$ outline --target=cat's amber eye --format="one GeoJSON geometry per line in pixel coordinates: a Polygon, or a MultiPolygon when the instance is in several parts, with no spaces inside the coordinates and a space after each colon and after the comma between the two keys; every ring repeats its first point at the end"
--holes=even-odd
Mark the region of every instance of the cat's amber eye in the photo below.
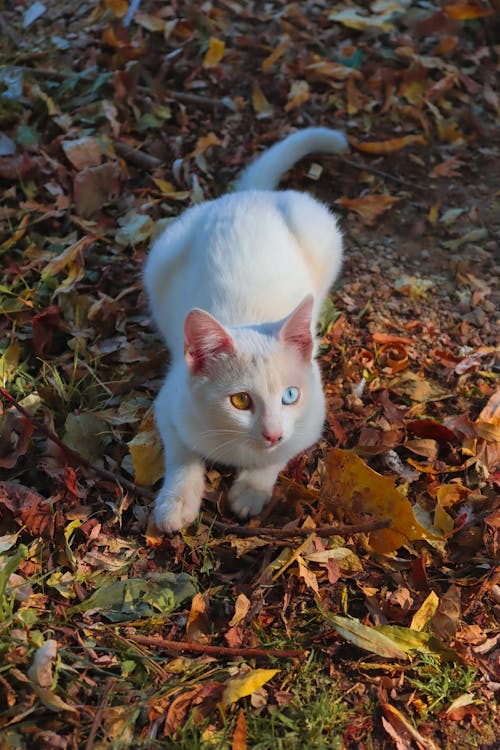
{"type": "Polygon", "coordinates": [[[252,406],[252,400],[249,394],[245,392],[239,392],[241,393],[232,394],[230,397],[230,401],[232,405],[236,408],[240,410],[249,410],[252,406]]]}

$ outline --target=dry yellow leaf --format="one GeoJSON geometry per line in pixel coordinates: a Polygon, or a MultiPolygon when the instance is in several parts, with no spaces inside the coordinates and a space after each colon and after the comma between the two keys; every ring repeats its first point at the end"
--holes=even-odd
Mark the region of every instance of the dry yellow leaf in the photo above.
{"type": "Polygon", "coordinates": [[[209,45],[204,59],[203,66],[206,68],[212,67],[218,64],[221,60],[224,54],[225,48],[225,42],[215,37],[210,37],[209,41],[209,45]]]}
{"type": "Polygon", "coordinates": [[[145,417],[140,426],[139,431],[135,437],[128,444],[130,453],[134,469],[134,479],[139,484],[147,486],[151,486],[157,481],[164,476],[164,467],[163,454],[161,440],[155,425],[152,410],[145,417]]]}
{"type": "Polygon", "coordinates": [[[114,16],[118,18],[122,18],[126,14],[128,10],[129,4],[126,0],[105,0],[105,5],[106,9],[110,11],[114,16]]]}
{"type": "Polygon", "coordinates": [[[435,592],[431,591],[422,604],[417,612],[413,616],[410,627],[411,630],[422,631],[426,627],[436,612],[439,604],[439,599],[435,592]]]}
{"type": "Polygon", "coordinates": [[[268,57],[266,57],[262,63],[262,71],[267,72],[272,66],[284,53],[289,43],[288,37],[286,37],[273,51],[268,57]]]}
{"type": "Polygon", "coordinates": [[[203,153],[209,148],[216,145],[221,145],[221,141],[214,132],[209,132],[206,136],[202,136],[198,139],[196,147],[190,155],[192,159],[198,156],[203,153]]]}
{"type": "Polygon", "coordinates": [[[19,364],[20,354],[20,345],[18,339],[13,339],[0,357],[0,384],[4,387],[7,385],[16,372],[19,364]]]}
{"type": "Polygon", "coordinates": [[[223,706],[228,706],[237,701],[242,697],[250,695],[259,689],[276,675],[280,671],[277,669],[253,669],[229,679],[226,684],[222,697],[222,702],[223,706]]]}
{"type": "Polygon", "coordinates": [[[258,85],[254,85],[252,92],[252,103],[254,110],[257,114],[259,118],[263,118],[272,116],[273,112],[273,107],[267,99],[262,90],[258,85]]]}
{"type": "Polygon", "coordinates": [[[400,150],[411,144],[418,144],[425,145],[426,141],[424,137],[420,135],[409,135],[401,137],[378,142],[367,142],[361,143],[352,138],[349,139],[351,144],[358,150],[365,153],[376,154],[383,154],[395,152],[400,150]]]}
{"type": "Polygon", "coordinates": [[[478,435],[488,441],[493,442],[500,442],[500,388],[491,396],[488,402],[479,415],[475,424],[478,435]]]}
{"type": "Polygon", "coordinates": [[[42,271],[42,280],[44,280],[49,276],[53,276],[60,272],[63,268],[67,269],[68,275],[53,293],[54,298],[59,292],[69,292],[78,281],[83,277],[85,272],[84,263],[84,251],[86,247],[94,241],[94,237],[85,236],[67,248],[59,255],[51,260],[42,271]]]}
{"type": "Polygon", "coordinates": [[[393,552],[409,541],[428,538],[432,536],[417,520],[410,502],[390,478],[382,476],[366,465],[360,457],[353,453],[333,447],[325,457],[325,477],[321,494],[324,503],[333,510],[353,511],[357,515],[364,513],[372,515],[376,519],[391,519],[392,527],[372,532],[369,537],[369,543],[375,551],[383,553],[393,552]]]}
{"type": "Polygon", "coordinates": [[[292,83],[288,96],[288,101],[285,107],[285,111],[288,112],[298,107],[310,98],[310,88],[308,82],[304,80],[297,80],[292,83]]]}

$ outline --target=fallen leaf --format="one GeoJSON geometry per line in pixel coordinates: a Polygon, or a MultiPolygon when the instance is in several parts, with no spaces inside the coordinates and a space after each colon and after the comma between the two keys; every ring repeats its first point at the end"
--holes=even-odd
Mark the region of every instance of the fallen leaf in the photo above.
{"type": "MultiPolygon", "coordinates": [[[[388,703],[383,703],[381,707],[388,719],[392,727],[398,732],[402,731],[404,735],[409,737],[417,742],[420,750],[441,750],[430,738],[426,737],[416,730],[411,722],[408,721],[400,711],[388,703]]],[[[409,748],[410,744],[406,744],[401,747],[409,748]]]]}
{"type": "Polygon", "coordinates": [[[439,605],[439,599],[437,595],[434,591],[431,591],[422,604],[417,612],[412,617],[410,628],[416,631],[423,631],[428,625],[435,614],[439,605]]]}
{"type": "Polygon", "coordinates": [[[500,442],[500,389],[498,389],[490,398],[485,406],[480,413],[475,423],[476,429],[478,436],[483,438],[488,441],[493,442],[500,442]]]}
{"type": "Polygon", "coordinates": [[[208,598],[206,594],[196,593],[192,600],[191,606],[186,625],[186,634],[188,640],[200,643],[207,643],[209,640],[209,634],[210,624],[208,616],[208,598]]]}
{"type": "Polygon", "coordinates": [[[52,305],[34,316],[32,320],[33,338],[33,346],[38,356],[43,357],[47,350],[51,345],[55,332],[60,328],[61,310],[59,306],[52,305]]]}
{"type": "Polygon", "coordinates": [[[63,141],[61,145],[67,157],[73,166],[78,170],[82,170],[88,167],[95,167],[101,164],[102,160],[102,154],[100,144],[97,137],[89,136],[85,136],[78,139],[63,141]]]}
{"type": "Polygon", "coordinates": [[[297,80],[292,82],[288,95],[288,101],[284,108],[286,112],[292,111],[310,99],[310,88],[308,82],[304,80],[297,80]]]}
{"type": "Polygon", "coordinates": [[[191,599],[196,593],[191,576],[186,573],[160,573],[150,579],[140,578],[130,578],[114,582],[97,589],[85,600],[71,608],[67,612],[85,612],[91,610],[96,610],[107,619],[113,622],[117,622],[168,614],[187,599],[191,599]]]}
{"type": "Polygon", "coordinates": [[[216,65],[221,61],[225,51],[225,42],[215,37],[210,37],[209,42],[208,48],[202,65],[206,68],[212,67],[216,65]]]}
{"type": "Polygon", "coordinates": [[[334,512],[339,510],[361,514],[369,514],[378,519],[391,519],[392,527],[372,532],[369,537],[370,546],[378,552],[390,553],[409,541],[428,538],[432,536],[416,519],[412,506],[401,490],[395,486],[394,481],[377,473],[365,464],[356,454],[332,447],[325,457],[325,473],[321,496],[323,503],[334,512]]]}
{"type": "Polygon", "coordinates": [[[438,384],[424,378],[415,373],[407,371],[403,375],[396,378],[390,382],[390,388],[398,394],[407,396],[412,400],[419,403],[425,403],[431,401],[437,401],[450,395],[443,387],[438,384]]]}
{"type": "Polygon", "coordinates": [[[68,275],[56,289],[53,293],[53,297],[60,293],[66,293],[71,291],[77,282],[83,278],[85,272],[84,261],[84,252],[86,248],[94,242],[94,238],[90,236],[85,236],[65,249],[64,251],[54,258],[46,265],[42,271],[42,280],[46,280],[48,277],[55,276],[63,270],[67,271],[68,275]]]}
{"type": "Polygon", "coordinates": [[[238,596],[235,603],[235,611],[233,616],[229,623],[229,627],[234,627],[241,623],[246,616],[249,610],[251,602],[245,594],[241,592],[238,596]]]}
{"type": "Polygon", "coordinates": [[[210,132],[206,135],[202,136],[198,139],[197,144],[194,150],[190,155],[191,158],[194,158],[206,152],[210,147],[222,144],[222,141],[218,138],[214,132],[210,132]]]}
{"type": "Polygon", "coordinates": [[[275,676],[281,670],[275,669],[252,669],[229,679],[226,683],[222,697],[222,705],[226,707],[237,701],[241,698],[250,695],[258,690],[275,676]]]}
{"type": "Polygon", "coordinates": [[[457,436],[451,429],[431,418],[423,418],[421,419],[408,421],[405,425],[407,432],[411,434],[416,435],[422,438],[432,439],[444,444],[448,443],[453,444],[457,444],[457,436]]]}
{"type": "Polygon", "coordinates": [[[132,210],[118,220],[120,227],[114,236],[117,243],[123,246],[133,245],[134,246],[150,238],[155,228],[155,224],[151,218],[145,214],[139,213],[132,210]]]}
{"type": "Polygon", "coordinates": [[[344,8],[340,10],[336,9],[330,12],[328,19],[357,30],[362,30],[372,28],[376,28],[383,32],[387,32],[394,28],[393,17],[393,11],[386,14],[366,14],[362,8],[351,7],[353,8],[344,8]]]}
{"type": "Polygon", "coordinates": [[[375,653],[386,658],[392,658],[406,660],[408,657],[407,653],[398,646],[393,640],[377,630],[376,628],[363,625],[360,621],[355,618],[341,616],[328,613],[323,613],[327,620],[344,639],[362,649],[371,653],[375,653]]]}
{"type": "Polygon", "coordinates": [[[119,195],[121,186],[122,172],[117,162],[108,162],[94,167],[85,168],[76,174],[73,181],[74,197],[77,213],[84,218],[90,218],[108,202],[119,195]]]}
{"type": "Polygon", "coordinates": [[[260,87],[255,83],[252,90],[252,102],[253,108],[256,113],[258,118],[261,119],[267,118],[272,116],[275,110],[268,100],[260,87]]]}
{"type": "Polygon", "coordinates": [[[355,212],[369,225],[374,224],[378,217],[388,210],[396,203],[400,200],[398,197],[381,194],[368,194],[352,199],[344,197],[339,198],[336,202],[346,208],[355,212]]]}
{"type": "Polygon", "coordinates": [[[19,341],[17,339],[13,339],[8,345],[0,357],[0,382],[2,387],[5,387],[10,381],[13,376],[16,372],[19,364],[21,350],[19,341]]]}
{"type": "Polygon", "coordinates": [[[82,455],[91,462],[102,463],[102,458],[104,446],[104,437],[108,432],[108,426],[104,421],[90,412],[81,412],[78,414],[69,413],[65,422],[65,430],[63,440],[71,449],[82,455]]]}
{"type": "Polygon", "coordinates": [[[0,482],[0,503],[12,513],[20,525],[24,525],[27,532],[35,537],[40,536],[52,538],[54,533],[55,525],[55,520],[52,502],[47,500],[39,494],[24,485],[13,482],[0,482]]]}
{"type": "Polygon", "coordinates": [[[32,666],[28,669],[28,675],[33,682],[43,688],[48,688],[52,687],[53,679],[52,671],[57,652],[58,644],[54,639],[48,639],[43,645],[36,650],[32,666]]]}
{"type": "Polygon", "coordinates": [[[264,73],[268,72],[269,70],[274,64],[284,53],[289,45],[289,40],[286,36],[271,53],[263,60],[261,68],[264,73]]]}
{"type": "Polygon", "coordinates": [[[427,143],[426,139],[420,135],[409,135],[391,139],[385,141],[369,142],[359,142],[352,137],[348,140],[354,148],[364,153],[375,154],[386,154],[401,150],[409,145],[415,144],[426,145],[427,143]]]}
{"type": "Polygon", "coordinates": [[[136,483],[146,486],[151,486],[164,476],[165,467],[161,439],[155,424],[153,412],[149,411],[144,418],[135,437],[128,444],[129,450],[132,460],[134,471],[134,479],[136,483]]]}
{"type": "Polygon", "coordinates": [[[443,12],[450,18],[457,20],[468,20],[486,17],[493,15],[495,12],[493,8],[488,8],[476,3],[456,3],[447,5],[442,8],[443,12]]]}
{"type": "Polygon", "coordinates": [[[247,750],[247,729],[244,711],[243,708],[240,708],[232,739],[232,746],[231,750],[247,750]]]}

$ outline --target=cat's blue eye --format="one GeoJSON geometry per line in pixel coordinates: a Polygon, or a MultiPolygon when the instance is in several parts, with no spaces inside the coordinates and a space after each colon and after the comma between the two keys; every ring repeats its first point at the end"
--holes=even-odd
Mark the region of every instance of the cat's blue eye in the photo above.
{"type": "Polygon", "coordinates": [[[300,393],[298,387],[288,387],[284,392],[282,396],[282,403],[285,405],[290,405],[295,404],[298,400],[300,393]]]}

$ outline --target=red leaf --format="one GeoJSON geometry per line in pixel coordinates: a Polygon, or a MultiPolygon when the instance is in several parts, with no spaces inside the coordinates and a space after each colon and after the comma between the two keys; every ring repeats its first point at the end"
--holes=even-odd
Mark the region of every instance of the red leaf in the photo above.
{"type": "Polygon", "coordinates": [[[51,502],[29,488],[23,485],[12,482],[0,482],[0,505],[12,512],[19,524],[24,526],[31,536],[42,536],[52,538],[54,533],[54,516],[51,502]]]}
{"type": "Polygon", "coordinates": [[[35,351],[38,356],[44,356],[46,348],[51,346],[54,333],[59,327],[61,309],[57,306],[50,306],[40,313],[35,315],[32,320],[33,338],[33,343],[35,351]]]}
{"type": "Polygon", "coordinates": [[[454,444],[458,442],[456,434],[452,430],[440,423],[430,418],[426,418],[424,419],[414,420],[406,423],[406,428],[408,432],[423,438],[430,438],[442,443],[450,443],[454,444]]]}

